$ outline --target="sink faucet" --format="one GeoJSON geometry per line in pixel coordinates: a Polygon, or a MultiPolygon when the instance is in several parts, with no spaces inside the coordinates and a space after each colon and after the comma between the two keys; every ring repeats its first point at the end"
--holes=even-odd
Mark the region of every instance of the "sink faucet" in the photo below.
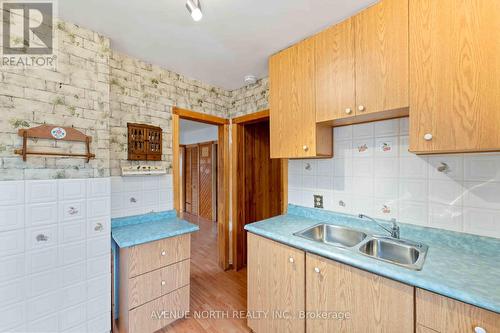
{"type": "Polygon", "coordinates": [[[388,229],[373,218],[364,214],[360,214],[357,216],[361,219],[365,218],[370,220],[377,224],[380,227],[386,231],[390,233],[391,237],[394,238],[399,239],[400,237],[400,229],[396,222],[396,218],[391,219],[392,225],[391,229],[388,229]]]}

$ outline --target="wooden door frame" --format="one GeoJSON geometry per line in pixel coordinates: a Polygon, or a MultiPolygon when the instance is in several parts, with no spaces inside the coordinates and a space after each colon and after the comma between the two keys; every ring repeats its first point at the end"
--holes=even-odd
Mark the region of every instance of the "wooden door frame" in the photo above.
{"type": "Polygon", "coordinates": [[[230,269],[229,258],[229,194],[230,190],[229,186],[230,178],[229,143],[229,120],[215,116],[196,112],[180,108],[172,107],[172,123],[173,159],[172,163],[173,175],[174,208],[177,212],[178,216],[182,217],[183,207],[182,201],[181,203],[179,150],[180,138],[180,119],[190,120],[218,126],[218,162],[217,185],[218,189],[217,194],[217,212],[218,238],[217,242],[218,250],[218,262],[220,267],[225,270],[230,269]]]}
{"type": "MultiPolygon", "coordinates": [[[[240,248],[242,243],[241,239],[245,234],[244,225],[239,224],[243,217],[243,213],[240,202],[241,196],[236,194],[243,193],[242,186],[244,187],[242,174],[243,170],[238,167],[238,160],[243,158],[243,151],[239,148],[239,143],[243,138],[244,130],[244,126],[250,124],[267,120],[269,119],[269,110],[265,110],[231,119],[231,135],[232,139],[231,152],[231,181],[232,199],[231,197],[232,210],[231,215],[232,219],[232,262],[234,270],[238,270],[242,268],[242,264],[238,254],[241,252],[240,248]]],[[[281,214],[287,213],[288,199],[288,159],[281,159],[281,214]]]]}

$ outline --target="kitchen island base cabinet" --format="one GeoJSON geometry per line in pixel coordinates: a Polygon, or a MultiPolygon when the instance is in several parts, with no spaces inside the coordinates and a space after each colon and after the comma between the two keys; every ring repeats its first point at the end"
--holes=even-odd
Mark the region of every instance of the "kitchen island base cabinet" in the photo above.
{"type": "Polygon", "coordinates": [[[126,248],[120,248],[119,255],[119,310],[118,327],[120,333],[153,333],[182,317],[189,311],[190,299],[190,234],[184,234],[179,236],[172,237],[126,248]]]}
{"type": "Polygon", "coordinates": [[[417,288],[416,293],[416,321],[418,326],[426,328],[416,332],[425,333],[429,332],[448,333],[473,333],[477,332],[500,333],[500,314],[489,311],[430,292],[417,288]],[[476,328],[481,328],[484,330],[476,330],[476,328]]]}
{"type": "Polygon", "coordinates": [[[343,264],[311,254],[307,254],[306,261],[306,313],[337,314],[326,319],[316,319],[306,320],[307,333],[328,332],[362,333],[367,332],[387,332],[410,333],[414,332],[414,288],[410,286],[343,264]]]}
{"type": "Polygon", "coordinates": [[[248,312],[256,315],[248,320],[248,325],[255,333],[301,333],[305,331],[305,320],[298,317],[305,308],[305,277],[304,273],[305,263],[305,252],[295,249],[253,234],[248,233],[248,262],[247,266],[248,274],[248,312]],[[255,316],[262,313],[261,317],[255,316]]]}

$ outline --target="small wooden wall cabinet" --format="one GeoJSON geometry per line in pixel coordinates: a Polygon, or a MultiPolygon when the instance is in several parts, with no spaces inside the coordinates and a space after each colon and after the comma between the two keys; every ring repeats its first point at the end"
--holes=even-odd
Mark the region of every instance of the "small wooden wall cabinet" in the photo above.
{"type": "Polygon", "coordinates": [[[128,131],[128,160],[138,160],[161,161],[162,157],[162,128],[153,126],[141,124],[127,123],[128,131]]]}
{"type": "Polygon", "coordinates": [[[120,333],[152,333],[181,318],[189,309],[190,285],[190,234],[160,240],[127,248],[120,249],[119,256],[119,317],[118,324],[120,333]]]}
{"type": "Polygon", "coordinates": [[[328,259],[316,255],[308,254],[301,250],[249,233],[248,240],[248,311],[270,311],[266,318],[250,318],[247,325],[256,333],[273,333],[278,332],[309,333],[328,332],[351,333],[378,332],[418,333],[500,333],[500,314],[495,313],[441,296],[328,259]],[[299,313],[320,314],[326,317],[300,317],[299,313]],[[341,319],[339,311],[349,315],[349,319],[341,319]],[[289,315],[284,318],[278,316],[284,313],[289,315]],[[333,312],[337,312],[337,318],[333,317],[333,312]]]}

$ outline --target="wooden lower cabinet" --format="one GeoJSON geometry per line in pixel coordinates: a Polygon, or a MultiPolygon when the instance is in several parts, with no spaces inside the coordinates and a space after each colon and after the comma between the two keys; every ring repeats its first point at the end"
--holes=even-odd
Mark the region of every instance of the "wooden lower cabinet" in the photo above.
{"type": "Polygon", "coordinates": [[[482,328],[488,333],[500,333],[500,314],[489,311],[430,292],[420,289],[416,289],[416,321],[418,326],[422,326],[430,330],[420,330],[421,333],[433,332],[446,333],[474,333],[476,327],[482,328]]]}
{"type": "Polygon", "coordinates": [[[344,332],[348,333],[381,332],[387,332],[410,333],[414,332],[414,288],[410,286],[340,263],[311,254],[306,255],[306,310],[309,315],[317,314],[323,315],[325,319],[310,318],[306,322],[306,331],[311,333],[324,332],[344,332]]]}
{"type": "Polygon", "coordinates": [[[254,316],[248,319],[248,325],[255,333],[300,333],[305,331],[305,320],[299,316],[305,310],[305,278],[304,274],[305,262],[305,253],[301,251],[250,233],[248,233],[248,262],[247,266],[248,274],[248,311],[254,316]]]}
{"type": "Polygon", "coordinates": [[[127,248],[121,248],[119,254],[119,314],[118,325],[120,333],[152,333],[180,318],[189,310],[190,291],[190,234],[160,240],[127,248]]]}

